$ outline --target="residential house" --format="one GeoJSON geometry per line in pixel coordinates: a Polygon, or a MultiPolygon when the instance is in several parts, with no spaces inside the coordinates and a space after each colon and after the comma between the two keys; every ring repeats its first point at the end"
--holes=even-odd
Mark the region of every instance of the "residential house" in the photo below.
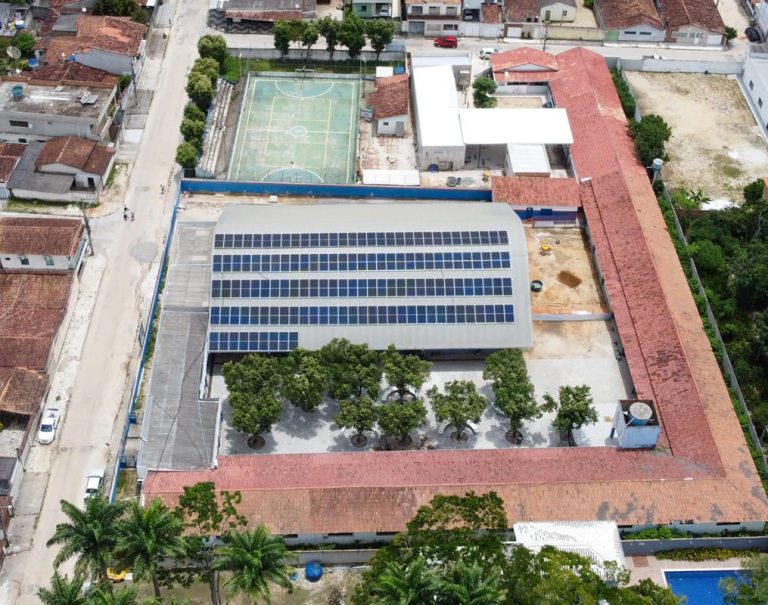
{"type": "Polygon", "coordinates": [[[712,0],[662,0],[661,9],[667,29],[667,41],[676,44],[687,46],[722,46],[724,42],[725,26],[717,7],[712,0]]]}
{"type": "Polygon", "coordinates": [[[399,0],[351,0],[350,8],[353,13],[362,18],[400,18],[400,4],[399,0]]]}
{"type": "Polygon", "coordinates": [[[742,77],[742,81],[754,111],[758,114],[760,127],[768,128],[768,43],[750,45],[744,65],[744,71],[742,77]]]}
{"type": "Polygon", "coordinates": [[[768,34],[768,2],[765,0],[761,0],[757,3],[753,4],[754,10],[754,16],[756,23],[756,25],[764,37],[768,34]]]}
{"type": "Polygon", "coordinates": [[[541,22],[572,22],[575,20],[577,7],[576,0],[539,0],[539,14],[541,22]]]}
{"type": "MultiPolygon", "coordinates": [[[[606,30],[606,41],[644,42],[649,43],[663,42],[667,36],[664,24],[657,10],[653,0],[595,0],[594,7],[595,16],[599,26],[606,30]]],[[[713,0],[707,0],[710,4],[713,0]]]]}
{"type": "Polygon", "coordinates": [[[7,185],[14,197],[59,202],[76,202],[95,203],[107,179],[115,161],[115,149],[74,137],[54,138],[44,143],[33,142],[29,144],[7,185]]]}
{"type": "Polygon", "coordinates": [[[0,3],[0,37],[13,37],[21,30],[29,28],[32,23],[33,16],[32,12],[26,4],[18,4],[0,3]]]}
{"type": "Polygon", "coordinates": [[[81,221],[68,219],[7,216],[0,218],[0,270],[16,269],[31,271],[78,271],[87,247],[87,242],[81,221]]]}
{"type": "Polygon", "coordinates": [[[60,35],[52,37],[45,45],[44,64],[55,64],[71,61],[119,75],[127,74],[137,79],[140,74],[143,63],[145,42],[144,37],[147,29],[145,25],[137,23],[126,17],[80,15],[75,22],[76,33],[72,35],[60,35]]]}
{"type": "Polygon", "coordinates": [[[280,19],[285,20],[315,19],[316,13],[316,0],[212,0],[209,4],[209,9],[207,23],[211,28],[234,33],[266,33],[271,31],[274,22],[280,19]]]}
{"type": "Polygon", "coordinates": [[[548,81],[558,70],[558,63],[556,57],[552,55],[533,48],[524,47],[517,49],[498,53],[491,56],[491,74],[498,87],[503,87],[510,92],[521,94],[540,94],[545,96],[546,100],[550,101],[548,81]]]}
{"type": "Polygon", "coordinates": [[[97,141],[107,140],[116,109],[115,105],[117,90],[117,83],[102,85],[86,81],[37,79],[38,72],[29,72],[29,77],[0,78],[0,142],[27,143],[33,141],[44,141],[52,137],[75,136],[97,141]]]}
{"type": "Polygon", "coordinates": [[[503,8],[500,3],[492,2],[477,3],[477,9],[467,9],[468,3],[466,0],[464,4],[463,17],[460,26],[460,31],[461,35],[467,36],[489,38],[497,38],[503,35],[504,28],[503,23],[503,8]]]}
{"type": "Polygon", "coordinates": [[[377,78],[375,82],[375,90],[369,96],[369,102],[373,111],[374,133],[379,136],[404,136],[409,122],[409,77],[406,73],[389,77],[377,78]]]}
{"type": "MultiPolygon", "coordinates": [[[[6,199],[11,196],[7,187],[7,183],[21,158],[25,149],[25,145],[21,144],[5,143],[0,143],[0,199],[6,199]]],[[[2,265],[0,260],[0,267],[2,265]]]]}
{"type": "Polygon", "coordinates": [[[408,23],[408,34],[415,35],[422,35],[429,37],[444,35],[458,35],[461,18],[462,0],[405,0],[406,16],[408,23]]]}

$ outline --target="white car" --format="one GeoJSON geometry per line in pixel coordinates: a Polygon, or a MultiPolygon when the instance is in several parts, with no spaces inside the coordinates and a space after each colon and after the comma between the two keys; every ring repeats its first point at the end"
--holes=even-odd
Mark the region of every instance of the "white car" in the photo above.
{"type": "Polygon", "coordinates": [[[37,437],[38,442],[42,444],[49,444],[54,441],[56,432],[58,425],[60,416],[60,412],[58,408],[48,408],[43,413],[37,437]]]}
{"type": "Polygon", "coordinates": [[[100,494],[103,483],[105,473],[104,469],[92,469],[87,478],[84,494],[84,501],[87,502],[89,498],[95,495],[100,494]]]}
{"type": "Polygon", "coordinates": [[[496,54],[500,52],[500,50],[495,48],[482,48],[479,54],[480,58],[486,60],[490,59],[491,55],[496,54]]]}

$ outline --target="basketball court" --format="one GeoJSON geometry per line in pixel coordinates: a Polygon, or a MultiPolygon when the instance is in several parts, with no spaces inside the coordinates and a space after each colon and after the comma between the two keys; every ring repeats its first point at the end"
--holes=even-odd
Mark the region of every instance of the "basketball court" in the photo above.
{"type": "Polygon", "coordinates": [[[359,79],[300,72],[296,74],[248,74],[228,176],[229,180],[308,183],[352,183],[354,179],[360,85],[359,79]]]}

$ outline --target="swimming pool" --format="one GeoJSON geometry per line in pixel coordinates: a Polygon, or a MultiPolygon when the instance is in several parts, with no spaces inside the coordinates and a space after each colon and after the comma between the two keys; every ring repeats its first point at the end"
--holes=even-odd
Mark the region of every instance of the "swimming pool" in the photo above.
{"type": "Polygon", "coordinates": [[[724,605],[723,595],[720,586],[720,581],[726,578],[743,579],[745,575],[739,570],[701,570],[665,571],[664,574],[667,584],[675,595],[686,597],[685,605],[724,605]]]}

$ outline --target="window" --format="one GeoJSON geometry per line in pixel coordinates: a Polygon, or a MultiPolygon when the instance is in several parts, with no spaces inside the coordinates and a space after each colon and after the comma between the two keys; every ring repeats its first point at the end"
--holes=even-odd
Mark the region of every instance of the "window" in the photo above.
{"type": "Polygon", "coordinates": [[[360,12],[367,12],[367,5],[360,5],[359,8],[360,12]]]}
{"type": "Polygon", "coordinates": [[[435,6],[432,6],[428,7],[428,14],[434,16],[434,15],[438,15],[440,14],[439,9],[440,8],[435,6]]]}
{"type": "Polygon", "coordinates": [[[27,139],[25,138],[19,138],[18,141],[20,143],[27,143],[27,139]]]}
{"type": "Polygon", "coordinates": [[[10,126],[14,127],[31,128],[32,126],[28,121],[20,120],[10,120],[10,126]]]}
{"type": "Polygon", "coordinates": [[[567,10],[563,10],[562,13],[562,18],[566,18],[564,17],[568,16],[568,12],[567,10]]]}
{"type": "Polygon", "coordinates": [[[457,31],[458,29],[458,25],[456,24],[445,24],[444,27],[444,31],[457,31]]]}
{"type": "Polygon", "coordinates": [[[754,86],[754,84],[752,80],[750,80],[749,83],[749,89],[752,90],[753,90],[754,86]]]}
{"type": "Polygon", "coordinates": [[[382,125],[387,126],[389,125],[389,122],[388,121],[384,121],[383,120],[382,125]]]}
{"type": "Polygon", "coordinates": [[[416,15],[422,15],[423,13],[423,7],[421,6],[412,6],[411,9],[411,14],[416,15]]]}
{"type": "Polygon", "coordinates": [[[21,265],[28,266],[29,264],[29,260],[27,256],[23,255],[19,255],[19,260],[21,264],[21,265]]]}
{"type": "Polygon", "coordinates": [[[642,36],[650,36],[651,34],[651,32],[648,32],[642,31],[638,33],[642,36]]]}
{"type": "Polygon", "coordinates": [[[52,257],[50,256],[45,255],[44,257],[45,265],[50,267],[54,266],[54,262],[52,257]]]}
{"type": "Polygon", "coordinates": [[[450,7],[446,7],[446,15],[455,16],[458,14],[458,10],[456,6],[452,6],[450,7]]]}
{"type": "Polygon", "coordinates": [[[628,35],[636,35],[636,32],[634,31],[628,30],[623,32],[625,33],[623,34],[628,35]]]}

